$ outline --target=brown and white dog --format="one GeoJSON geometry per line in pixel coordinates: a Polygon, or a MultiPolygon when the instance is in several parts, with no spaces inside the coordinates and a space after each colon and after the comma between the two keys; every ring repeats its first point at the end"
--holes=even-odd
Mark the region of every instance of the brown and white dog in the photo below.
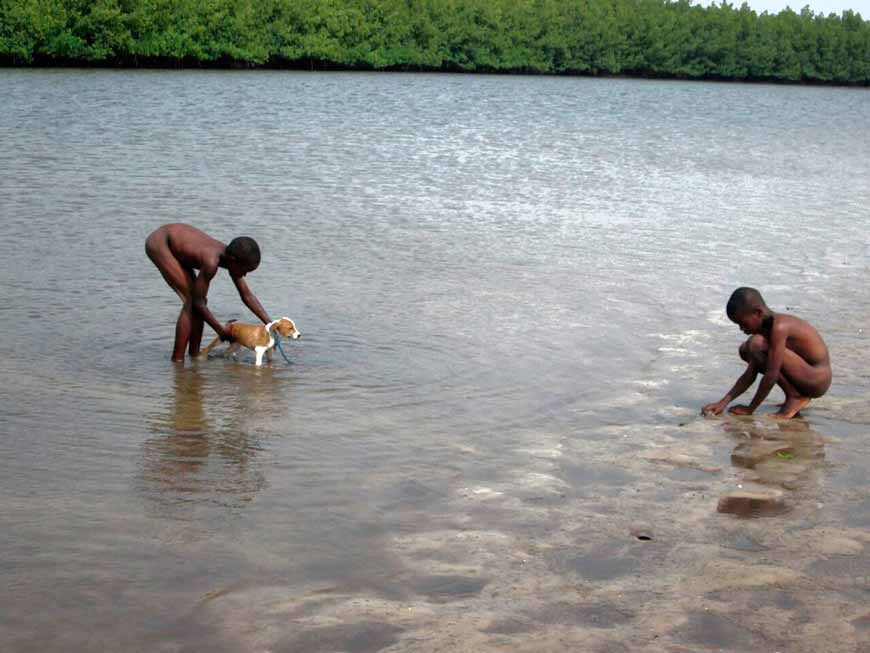
{"type": "MultiPolygon", "coordinates": [[[[276,344],[275,332],[284,337],[296,339],[301,336],[293,321],[286,316],[265,325],[241,323],[233,321],[228,322],[227,327],[234,340],[226,351],[227,355],[235,353],[242,346],[252,350],[256,353],[256,365],[260,367],[265,354],[267,361],[271,361],[273,350],[276,344]]],[[[217,338],[201,351],[200,355],[204,357],[221,343],[221,338],[217,338]]]]}

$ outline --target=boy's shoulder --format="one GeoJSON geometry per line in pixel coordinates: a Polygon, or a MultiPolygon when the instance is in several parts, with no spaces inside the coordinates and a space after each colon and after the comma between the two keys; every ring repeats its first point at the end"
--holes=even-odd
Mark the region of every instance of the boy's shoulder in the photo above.
{"type": "Polygon", "coordinates": [[[798,335],[816,333],[816,329],[807,321],[797,316],[785,313],[774,313],[773,329],[778,330],[786,335],[798,335]]]}
{"type": "Polygon", "coordinates": [[[789,329],[793,329],[798,327],[803,324],[807,324],[804,320],[792,314],[775,312],[773,315],[774,317],[773,324],[774,328],[789,329]]]}

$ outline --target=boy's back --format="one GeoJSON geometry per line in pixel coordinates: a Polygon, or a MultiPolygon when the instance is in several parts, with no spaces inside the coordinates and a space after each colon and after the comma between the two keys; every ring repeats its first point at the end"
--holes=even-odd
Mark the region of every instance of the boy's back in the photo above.
{"type": "Polygon", "coordinates": [[[829,354],[828,349],[821,336],[815,328],[804,320],[792,315],[781,313],[773,313],[773,331],[782,330],[786,339],[786,347],[797,354],[811,366],[829,365],[829,354]]]}
{"type": "Polygon", "coordinates": [[[178,261],[187,268],[198,270],[205,266],[212,266],[217,267],[220,256],[226,248],[224,244],[198,229],[186,224],[177,223],[164,225],[156,230],[149,238],[156,237],[164,239],[169,250],[178,261]]]}

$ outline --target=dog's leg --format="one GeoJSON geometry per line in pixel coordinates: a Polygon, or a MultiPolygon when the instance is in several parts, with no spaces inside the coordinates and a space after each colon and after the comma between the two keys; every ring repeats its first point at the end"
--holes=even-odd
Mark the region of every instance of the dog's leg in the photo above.
{"type": "Polygon", "coordinates": [[[208,353],[212,351],[216,347],[221,343],[219,336],[213,340],[208,346],[201,350],[197,355],[197,357],[203,358],[207,357],[208,353]]]}
{"type": "Polygon", "coordinates": [[[266,349],[265,357],[267,362],[271,363],[274,349],[274,347],[273,347],[266,349]]]}
{"type": "Polygon", "coordinates": [[[260,346],[255,347],[256,357],[256,365],[261,366],[264,354],[268,348],[260,346]]]}
{"type": "Polygon", "coordinates": [[[234,341],[228,348],[225,353],[225,357],[235,357],[235,353],[239,350],[240,344],[234,341]]]}

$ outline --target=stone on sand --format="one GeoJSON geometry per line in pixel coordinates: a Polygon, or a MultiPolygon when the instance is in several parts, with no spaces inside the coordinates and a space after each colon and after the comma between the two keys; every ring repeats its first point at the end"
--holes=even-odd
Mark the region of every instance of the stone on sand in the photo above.
{"type": "Polygon", "coordinates": [[[780,490],[758,486],[751,486],[747,488],[742,488],[727,492],[720,496],[717,507],[717,512],[735,514],[741,516],[762,516],[779,514],[787,510],[787,505],[784,500],[784,493],[780,490]]]}

